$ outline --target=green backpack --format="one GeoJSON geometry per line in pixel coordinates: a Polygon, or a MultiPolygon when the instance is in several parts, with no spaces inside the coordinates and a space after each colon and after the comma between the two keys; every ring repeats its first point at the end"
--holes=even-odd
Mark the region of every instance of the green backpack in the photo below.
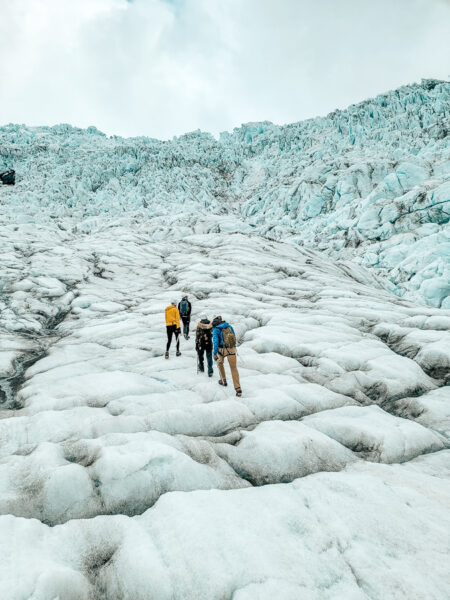
{"type": "Polygon", "coordinates": [[[223,343],[224,347],[228,349],[233,348],[236,346],[236,339],[235,335],[231,329],[230,327],[226,327],[222,329],[222,333],[223,343]]]}

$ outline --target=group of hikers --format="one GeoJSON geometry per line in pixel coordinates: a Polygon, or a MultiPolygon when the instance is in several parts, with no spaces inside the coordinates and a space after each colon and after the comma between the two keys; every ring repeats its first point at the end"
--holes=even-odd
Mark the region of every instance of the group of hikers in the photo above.
{"type": "MultiPolygon", "coordinates": [[[[207,365],[207,372],[209,377],[213,377],[213,358],[217,363],[220,375],[219,385],[227,386],[227,382],[224,363],[226,357],[230,367],[233,383],[237,396],[241,397],[242,393],[236,362],[236,337],[233,327],[217,315],[211,322],[206,315],[202,314],[196,328],[195,347],[197,354],[197,366],[198,372],[205,372],[205,354],[207,365]]],[[[166,307],[165,312],[167,339],[165,358],[168,359],[173,336],[175,336],[176,356],[180,356],[180,337],[181,333],[180,318],[183,325],[183,334],[186,340],[190,339],[189,332],[192,306],[186,294],[178,304],[173,300],[170,305],[166,307]]]]}

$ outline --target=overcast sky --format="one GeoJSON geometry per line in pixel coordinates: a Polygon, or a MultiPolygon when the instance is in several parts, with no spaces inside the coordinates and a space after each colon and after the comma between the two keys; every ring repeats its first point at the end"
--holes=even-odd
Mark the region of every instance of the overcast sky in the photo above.
{"type": "Polygon", "coordinates": [[[282,124],[320,115],[424,77],[448,79],[450,72],[450,2],[446,0],[0,0],[0,124],[15,122],[31,125],[51,125],[62,122],[84,127],[94,125],[106,133],[128,136],[143,135],[164,139],[199,128],[216,134],[249,121],[268,120],[282,124]]]}

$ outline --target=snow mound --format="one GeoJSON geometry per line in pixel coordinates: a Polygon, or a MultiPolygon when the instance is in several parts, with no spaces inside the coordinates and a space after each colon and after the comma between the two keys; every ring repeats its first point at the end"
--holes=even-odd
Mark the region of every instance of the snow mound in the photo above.
{"type": "Polygon", "coordinates": [[[344,407],[310,416],[303,420],[306,425],[317,429],[352,450],[360,456],[373,461],[390,463],[407,461],[426,452],[435,452],[444,448],[444,441],[435,433],[417,423],[390,415],[375,405],[365,407],[344,407]]]}
{"type": "Polygon", "coordinates": [[[297,478],[319,471],[337,471],[356,459],[354,455],[332,439],[313,430],[299,422],[289,422],[274,421],[261,423],[251,432],[243,432],[243,438],[236,446],[226,444],[218,446],[218,454],[223,456],[238,474],[255,485],[261,485],[271,483],[290,482],[297,478]]]}

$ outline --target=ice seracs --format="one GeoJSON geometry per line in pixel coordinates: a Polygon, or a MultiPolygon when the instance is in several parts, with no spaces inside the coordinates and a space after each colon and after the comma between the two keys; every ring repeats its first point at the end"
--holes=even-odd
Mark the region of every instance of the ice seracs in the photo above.
{"type": "Polygon", "coordinates": [[[14,188],[1,187],[2,203],[12,206],[18,197],[25,200],[18,223],[57,220],[61,229],[74,227],[81,233],[101,228],[100,214],[116,219],[154,219],[153,239],[163,240],[173,235],[175,216],[177,236],[212,231],[255,231],[275,240],[289,240],[308,248],[319,249],[339,260],[351,260],[374,270],[397,295],[442,308],[450,308],[449,238],[450,170],[449,120],[450,110],[450,83],[425,79],[419,84],[408,85],[328,115],[284,126],[266,122],[245,124],[216,140],[209,134],[196,131],[165,142],[143,137],[126,139],[115,136],[109,138],[94,128],[83,130],[66,125],[33,128],[11,124],[0,128],[0,163],[14,163],[19,178],[14,188]]]}

